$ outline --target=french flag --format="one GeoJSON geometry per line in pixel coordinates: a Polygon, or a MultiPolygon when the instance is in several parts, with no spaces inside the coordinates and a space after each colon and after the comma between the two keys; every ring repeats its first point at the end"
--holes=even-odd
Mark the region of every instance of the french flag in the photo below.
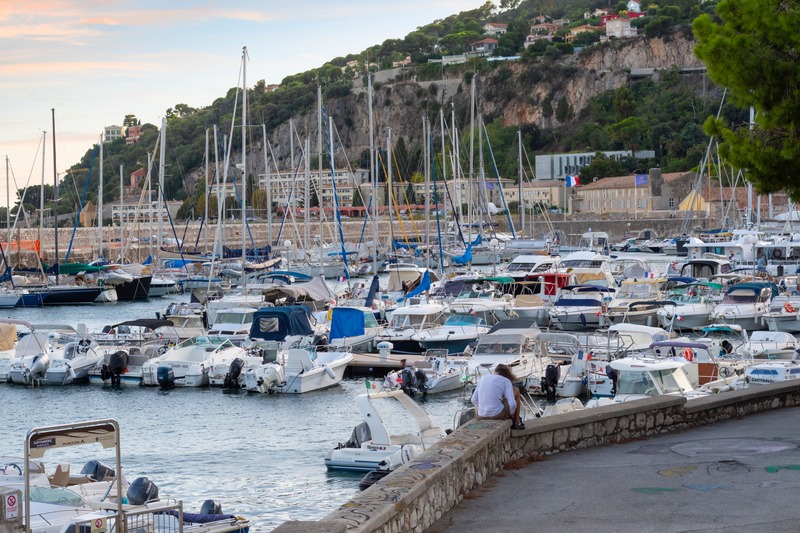
{"type": "Polygon", "coordinates": [[[579,184],[579,177],[577,176],[571,176],[567,175],[566,177],[565,175],[565,181],[566,187],[571,187],[578,186],[579,184]]]}

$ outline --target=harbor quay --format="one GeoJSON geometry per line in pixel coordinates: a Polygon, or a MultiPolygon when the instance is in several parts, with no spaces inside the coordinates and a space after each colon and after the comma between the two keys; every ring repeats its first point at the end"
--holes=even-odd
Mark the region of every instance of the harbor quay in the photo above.
{"type": "Polygon", "coordinates": [[[447,437],[319,521],[292,521],[275,528],[274,533],[428,532],[536,530],[571,531],[798,531],[794,490],[800,485],[798,453],[800,442],[800,382],[786,382],[760,386],[687,401],[685,397],[663,396],[527,420],[525,429],[512,431],[510,421],[473,420],[460,426],[447,437]]]}
{"type": "MultiPolygon", "coordinates": [[[[682,226],[682,220],[669,218],[633,219],[601,219],[554,215],[550,223],[567,241],[571,235],[577,238],[588,229],[608,232],[611,243],[621,240],[626,236],[648,228],[665,237],[680,235],[682,226]]],[[[268,244],[270,235],[277,244],[276,250],[285,249],[288,240],[293,248],[303,248],[307,233],[304,222],[287,223],[281,228],[280,220],[273,220],[271,231],[267,222],[251,222],[245,230],[245,245],[260,247],[268,244]]],[[[70,259],[81,262],[96,259],[100,249],[100,236],[98,227],[78,227],[59,227],[58,235],[59,257],[62,262],[71,243],[70,259]]],[[[175,236],[182,241],[184,250],[212,251],[217,228],[215,223],[201,225],[199,221],[177,221],[174,234],[169,224],[162,225],[162,238],[167,248],[177,250],[173,240],[175,236]]],[[[392,238],[399,241],[429,237],[431,243],[437,243],[437,231],[447,232],[447,227],[437,228],[436,221],[432,216],[426,233],[424,216],[412,220],[408,218],[393,221],[379,220],[376,226],[378,237],[383,243],[392,238]]],[[[125,229],[126,261],[141,262],[156,248],[155,239],[157,228],[140,226],[125,229]]],[[[53,228],[38,230],[19,230],[10,235],[10,241],[39,239],[46,263],[55,257],[55,242],[53,228]]],[[[368,220],[354,219],[342,219],[342,233],[346,242],[355,243],[372,240],[372,223],[368,220]]],[[[103,251],[106,257],[113,260],[118,259],[122,236],[118,226],[103,227],[103,251]]],[[[318,244],[320,233],[325,242],[332,243],[339,239],[337,223],[324,221],[321,232],[318,221],[311,221],[307,237],[318,244]]],[[[242,226],[240,220],[222,224],[221,239],[224,246],[237,249],[242,247],[242,226]]],[[[528,220],[523,231],[519,230],[518,217],[514,216],[517,233],[539,238],[550,230],[543,219],[528,220]]],[[[507,217],[495,216],[495,231],[510,234],[510,226],[507,217]]],[[[698,219],[690,227],[705,227],[706,220],[698,219]]],[[[11,246],[11,263],[16,264],[16,250],[11,246]]],[[[30,262],[23,253],[18,260],[23,263],[30,262]]]]}

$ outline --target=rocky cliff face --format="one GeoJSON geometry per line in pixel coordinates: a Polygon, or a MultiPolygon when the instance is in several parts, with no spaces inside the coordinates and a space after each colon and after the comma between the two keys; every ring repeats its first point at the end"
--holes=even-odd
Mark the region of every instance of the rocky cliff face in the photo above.
{"type": "MultiPolygon", "coordinates": [[[[481,114],[494,118],[500,117],[506,126],[532,124],[544,129],[558,126],[553,116],[545,117],[542,104],[549,99],[553,106],[565,96],[576,118],[593,97],[605,91],[624,86],[638,77],[658,75],[658,71],[675,67],[686,73],[702,73],[702,63],[694,56],[692,35],[688,29],[682,29],[665,38],[651,39],[640,37],[602,43],[556,61],[506,62],[479,74],[478,95],[481,114]]],[[[377,146],[384,146],[389,129],[394,140],[403,135],[408,143],[415,144],[422,140],[422,118],[441,108],[449,115],[451,105],[458,109],[466,109],[469,101],[469,86],[459,73],[448,79],[417,83],[413,78],[387,82],[374,92],[373,103],[375,142],[377,146]]],[[[345,165],[345,151],[348,161],[354,162],[369,146],[368,109],[366,89],[356,88],[346,97],[325,102],[328,115],[333,117],[337,167],[345,165]]],[[[317,153],[317,112],[313,110],[294,118],[293,126],[297,136],[310,138],[312,156],[317,153]]],[[[270,137],[271,146],[280,168],[289,168],[289,124],[284,122],[270,137]]],[[[253,172],[264,172],[263,147],[256,141],[248,160],[253,172]]],[[[295,137],[295,146],[298,151],[302,148],[295,137]]],[[[462,121],[456,126],[462,128],[468,124],[462,121]]]]}

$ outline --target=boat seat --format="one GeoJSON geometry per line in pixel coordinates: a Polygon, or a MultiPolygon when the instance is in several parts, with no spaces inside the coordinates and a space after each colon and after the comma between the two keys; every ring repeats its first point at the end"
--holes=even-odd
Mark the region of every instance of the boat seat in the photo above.
{"type": "Polygon", "coordinates": [[[285,366],[285,371],[286,375],[300,374],[306,371],[308,371],[314,368],[314,366],[307,351],[303,349],[291,349],[286,353],[285,366]]]}
{"type": "Polygon", "coordinates": [[[149,359],[146,355],[140,354],[130,354],[128,358],[128,367],[139,367],[143,366],[145,362],[149,359]]]}
{"type": "Polygon", "coordinates": [[[544,305],[544,302],[540,296],[534,295],[523,294],[517,296],[514,300],[514,307],[531,307],[544,305]]]}
{"type": "Polygon", "coordinates": [[[67,487],[69,482],[70,474],[69,475],[70,468],[70,464],[58,464],[53,474],[49,478],[50,484],[54,486],[61,487],[67,487]]]}
{"type": "Polygon", "coordinates": [[[414,364],[415,367],[419,369],[432,369],[433,367],[433,361],[427,360],[420,360],[414,364]]]}

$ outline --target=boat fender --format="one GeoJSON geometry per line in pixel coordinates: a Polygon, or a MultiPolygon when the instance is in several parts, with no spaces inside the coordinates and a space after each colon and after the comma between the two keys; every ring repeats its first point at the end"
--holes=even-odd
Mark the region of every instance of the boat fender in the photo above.
{"type": "Polygon", "coordinates": [[[694,354],[693,350],[692,349],[688,347],[684,349],[683,355],[685,359],[689,362],[692,362],[694,354]]]}
{"type": "Polygon", "coordinates": [[[784,310],[788,313],[794,313],[797,311],[795,307],[791,304],[793,303],[786,301],[783,306],[784,310]]]}
{"type": "Polygon", "coordinates": [[[326,373],[331,379],[335,379],[335,373],[333,369],[329,366],[328,365],[324,365],[323,369],[324,368],[326,373]]]}

